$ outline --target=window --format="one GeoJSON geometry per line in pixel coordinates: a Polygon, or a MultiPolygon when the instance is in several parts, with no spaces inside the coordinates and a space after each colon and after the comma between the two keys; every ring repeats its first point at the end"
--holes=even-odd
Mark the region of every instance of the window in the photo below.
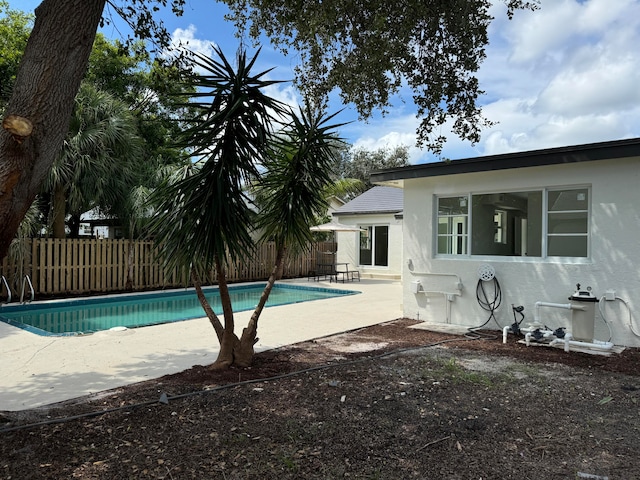
{"type": "Polygon", "coordinates": [[[468,211],[467,205],[468,197],[462,197],[440,198],[438,208],[438,246],[437,253],[462,254],[467,254],[468,235],[467,237],[468,211]]]}
{"type": "Polygon", "coordinates": [[[437,254],[452,255],[485,255],[547,257],[553,256],[566,257],[587,257],[589,234],[589,188],[579,188],[538,190],[518,192],[478,194],[450,197],[440,197],[437,201],[437,254]]]}
{"type": "Polygon", "coordinates": [[[388,266],[388,235],[389,227],[386,225],[359,226],[362,230],[360,233],[359,264],[367,266],[388,266]]]}
{"type": "Polygon", "coordinates": [[[577,189],[573,190],[553,191],[548,192],[547,230],[547,256],[563,256],[586,257],[588,250],[589,217],[588,200],[588,189],[577,189]]]}

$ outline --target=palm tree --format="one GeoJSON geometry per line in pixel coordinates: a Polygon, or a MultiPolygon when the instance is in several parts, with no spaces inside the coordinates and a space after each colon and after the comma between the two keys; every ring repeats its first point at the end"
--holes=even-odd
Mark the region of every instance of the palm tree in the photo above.
{"type": "Polygon", "coordinates": [[[257,227],[262,230],[262,240],[273,240],[276,245],[276,261],[262,295],[247,326],[243,331],[237,353],[243,364],[249,364],[254,355],[253,346],[256,342],[258,320],[282,267],[287,250],[298,251],[309,247],[313,239],[310,229],[318,215],[326,211],[328,206],[326,193],[334,183],[331,174],[331,166],[335,160],[335,142],[341,141],[333,131],[341,125],[328,123],[336,114],[325,116],[307,105],[298,115],[292,114],[292,121],[284,130],[282,136],[273,142],[272,152],[265,164],[265,173],[258,182],[255,199],[259,209],[257,227]]]}
{"type": "Polygon", "coordinates": [[[269,71],[253,74],[251,70],[256,62],[257,54],[249,61],[244,51],[238,52],[235,70],[219,48],[215,48],[219,61],[194,53],[194,65],[205,73],[193,74],[192,81],[196,91],[189,106],[195,117],[188,119],[187,124],[193,126],[187,129],[181,147],[187,149],[195,162],[184,169],[182,177],[174,182],[168,181],[155,190],[151,197],[151,202],[157,212],[149,227],[163,255],[167,269],[188,266],[196,292],[220,343],[220,352],[213,368],[225,368],[236,363],[235,354],[240,342],[234,331],[234,316],[226,279],[227,263],[250,255],[255,247],[250,231],[253,216],[244,187],[260,176],[259,165],[266,161],[273,123],[284,110],[279,102],[263,93],[264,88],[277,82],[262,79],[269,71]],[[224,325],[209,305],[202,291],[201,278],[210,271],[215,271],[223,310],[224,325]]]}
{"type": "Polygon", "coordinates": [[[44,190],[50,192],[53,205],[53,218],[52,222],[53,236],[57,238],[65,238],[65,221],[67,214],[71,214],[72,219],[71,223],[77,227],[82,214],[96,207],[100,207],[106,211],[121,203],[136,184],[137,178],[135,174],[137,163],[142,154],[142,143],[136,132],[136,122],[127,105],[106,92],[100,91],[88,83],[83,83],[75,100],[75,106],[67,137],[60,154],[54,163],[44,184],[44,190]]]}

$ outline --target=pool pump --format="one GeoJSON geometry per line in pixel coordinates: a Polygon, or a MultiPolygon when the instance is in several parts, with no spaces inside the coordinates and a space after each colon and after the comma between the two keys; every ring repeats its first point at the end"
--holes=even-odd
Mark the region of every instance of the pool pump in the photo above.
{"type": "MultiPolygon", "coordinates": [[[[525,335],[525,342],[528,347],[533,342],[563,347],[566,352],[570,351],[571,347],[589,350],[606,351],[613,349],[613,342],[602,342],[594,339],[595,316],[595,306],[598,300],[589,287],[583,290],[578,283],[575,291],[568,299],[570,303],[554,303],[541,301],[535,302],[535,312],[534,321],[526,326],[519,329],[521,333],[525,335]],[[571,311],[571,330],[567,331],[563,326],[552,330],[540,321],[540,311],[542,307],[566,309],[571,311]]],[[[503,333],[503,343],[506,343],[507,334],[514,329],[505,326],[503,333]]]]}

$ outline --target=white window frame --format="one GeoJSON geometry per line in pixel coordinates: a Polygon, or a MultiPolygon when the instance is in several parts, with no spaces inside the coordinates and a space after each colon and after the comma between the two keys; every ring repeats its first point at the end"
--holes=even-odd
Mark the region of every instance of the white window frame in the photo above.
{"type": "MultiPolygon", "coordinates": [[[[521,190],[507,190],[439,195],[434,195],[433,224],[433,258],[490,258],[498,260],[514,259],[533,260],[556,260],[565,261],[569,259],[576,262],[590,261],[591,255],[592,209],[592,194],[591,185],[567,185],[563,186],[538,188],[529,188],[521,190]],[[472,203],[474,195],[480,195],[510,193],[516,192],[542,192],[542,215],[540,244],[541,256],[497,255],[473,255],[471,239],[473,234],[472,228],[473,222],[473,212],[472,203]],[[438,253],[438,239],[442,237],[438,230],[440,218],[444,218],[448,216],[439,216],[439,199],[465,197],[469,206],[466,216],[467,220],[466,232],[464,234],[466,238],[466,253],[438,253]],[[551,211],[552,214],[565,214],[569,213],[586,214],[587,229],[585,233],[576,232],[563,234],[549,233],[549,208],[548,201],[550,192],[565,191],[586,190],[587,196],[587,209],[551,211]],[[549,238],[562,236],[573,237],[586,237],[586,256],[556,256],[548,254],[549,238]]],[[[463,217],[460,215],[451,215],[451,217],[463,217]]],[[[456,237],[456,233],[451,233],[452,238],[456,237]]]]}

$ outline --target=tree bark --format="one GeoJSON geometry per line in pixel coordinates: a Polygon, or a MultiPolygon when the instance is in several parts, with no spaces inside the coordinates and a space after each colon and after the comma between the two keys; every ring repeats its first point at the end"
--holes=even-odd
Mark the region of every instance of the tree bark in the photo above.
{"type": "Polygon", "coordinates": [[[66,214],[66,194],[63,186],[56,186],[53,193],[53,200],[52,231],[53,238],[63,239],[66,238],[65,220],[66,214]]]}
{"type": "Polygon", "coordinates": [[[27,137],[16,136],[5,129],[0,129],[0,242],[0,259],[5,257],[21,221],[36,195],[44,178],[59,151],[67,131],[73,107],[74,98],[87,67],[89,56],[106,0],[44,0],[35,10],[35,22],[18,71],[12,95],[5,110],[6,118],[12,115],[26,119],[34,128],[27,137]]]}
{"type": "Polygon", "coordinates": [[[198,299],[216,333],[218,339],[221,344],[223,340],[224,328],[218,317],[211,307],[203,292],[200,278],[193,268],[191,271],[191,279],[195,289],[198,299]]]}
{"type": "Polygon", "coordinates": [[[235,352],[240,342],[234,331],[235,325],[234,320],[233,309],[226,278],[226,271],[219,258],[216,256],[215,263],[219,292],[224,318],[224,329],[222,337],[220,341],[220,351],[218,357],[211,368],[214,369],[224,369],[236,364],[235,352]]]}
{"type": "Polygon", "coordinates": [[[285,257],[286,249],[283,244],[277,248],[275,264],[259,301],[247,326],[243,330],[240,340],[235,353],[235,365],[242,367],[247,367],[252,364],[254,353],[254,346],[258,340],[257,335],[258,321],[275,283],[277,279],[281,278],[282,265],[285,257]]]}
{"type": "Polygon", "coordinates": [[[125,288],[127,290],[133,290],[134,282],[133,283],[134,263],[134,253],[133,240],[130,236],[127,243],[127,263],[126,261],[127,269],[127,274],[125,288]]]}
{"type": "Polygon", "coordinates": [[[75,214],[71,214],[68,223],[69,230],[69,234],[68,238],[72,238],[75,239],[80,238],[80,233],[81,215],[75,214]]]}

